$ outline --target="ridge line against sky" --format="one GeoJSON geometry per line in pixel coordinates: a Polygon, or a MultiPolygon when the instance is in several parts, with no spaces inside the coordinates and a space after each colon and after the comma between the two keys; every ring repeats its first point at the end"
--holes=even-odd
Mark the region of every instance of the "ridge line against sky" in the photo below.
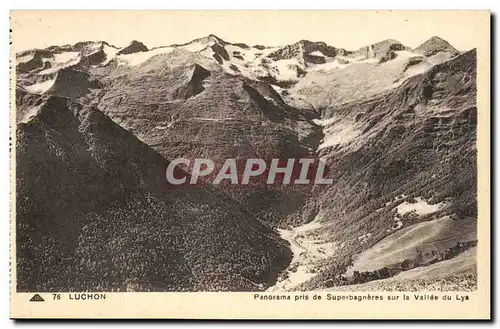
{"type": "MultiPolygon", "coordinates": [[[[44,49],[53,46],[58,46],[73,45],[79,42],[105,42],[109,45],[114,47],[117,49],[122,49],[130,45],[132,41],[137,41],[142,43],[150,50],[159,48],[178,47],[192,43],[200,39],[207,38],[211,35],[215,36],[228,44],[245,44],[244,42],[232,41],[211,33],[208,35],[198,37],[181,43],[169,44],[155,45],[151,46],[135,39],[131,40],[125,44],[117,45],[107,40],[80,40],[72,43],[60,44],[52,44],[42,47],[35,47],[23,49],[16,52],[22,52],[26,50],[39,49],[44,49]]],[[[383,40],[375,40],[372,42],[356,48],[347,48],[340,46],[330,44],[326,42],[327,46],[332,46],[336,48],[344,49],[348,51],[356,51],[363,47],[367,46],[388,40],[397,41],[403,45],[408,46],[405,42],[394,38],[387,38],[383,40]]],[[[297,43],[301,41],[321,42],[324,40],[317,40],[297,39],[297,40],[288,44],[271,45],[261,44],[247,44],[247,46],[264,46],[268,48],[281,47],[297,43]]],[[[433,35],[423,39],[421,43],[410,48],[414,49],[421,45],[433,37],[441,37],[437,35],[433,35]]],[[[467,51],[471,49],[456,49],[460,51],[467,51]]],[[[441,38],[447,42],[448,40],[441,38]]],[[[455,45],[450,43],[452,47],[455,45]]]]}
{"type": "Polygon", "coordinates": [[[12,49],[15,52],[36,48],[44,48],[54,45],[73,44],[77,42],[94,40],[105,41],[118,47],[127,46],[132,39],[142,42],[149,48],[185,43],[201,37],[213,34],[228,42],[255,45],[275,46],[292,44],[300,40],[321,41],[335,47],[353,50],[387,39],[395,39],[414,49],[433,36],[438,36],[459,50],[469,50],[475,47],[478,24],[488,24],[488,21],[479,21],[480,11],[11,11],[12,49]]]}

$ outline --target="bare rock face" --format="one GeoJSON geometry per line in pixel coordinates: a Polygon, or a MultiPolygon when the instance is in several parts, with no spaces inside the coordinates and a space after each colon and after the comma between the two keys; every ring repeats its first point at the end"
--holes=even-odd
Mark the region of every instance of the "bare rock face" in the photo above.
{"type": "Polygon", "coordinates": [[[148,48],[142,43],[138,41],[134,40],[128,45],[128,46],[118,51],[117,55],[124,55],[131,54],[139,52],[143,52],[148,51],[148,48]]]}
{"type": "Polygon", "coordinates": [[[27,73],[39,69],[45,68],[43,58],[52,58],[53,56],[52,52],[41,50],[31,50],[16,54],[17,65],[16,66],[16,71],[20,73],[27,73]]]}
{"type": "Polygon", "coordinates": [[[92,79],[88,73],[72,67],[68,67],[60,70],[56,75],[53,85],[45,92],[48,94],[64,97],[75,100],[89,93],[91,89],[98,89],[102,87],[101,83],[92,79]]]}
{"type": "Polygon", "coordinates": [[[210,77],[210,72],[201,66],[196,64],[195,64],[191,72],[188,71],[188,79],[189,79],[187,83],[182,85],[178,88],[174,97],[178,98],[187,99],[196,95],[204,91],[205,89],[203,85],[204,80],[210,77]]]}
{"type": "Polygon", "coordinates": [[[423,62],[424,61],[424,57],[420,56],[413,56],[415,57],[410,57],[408,60],[408,62],[405,67],[403,71],[405,71],[409,68],[413,66],[417,65],[423,62]]]}
{"type": "Polygon", "coordinates": [[[322,64],[326,62],[325,57],[334,57],[338,54],[346,54],[345,50],[330,46],[323,42],[313,42],[306,40],[302,40],[297,43],[280,48],[269,54],[268,57],[274,60],[292,59],[293,58],[297,59],[301,64],[307,65],[307,63],[318,64],[322,64]],[[314,55],[315,52],[319,55],[314,55]]]}
{"type": "Polygon", "coordinates": [[[90,47],[81,49],[80,52],[81,59],[79,64],[86,67],[100,64],[106,60],[107,56],[103,48],[104,48],[105,43],[98,43],[93,45],[90,47]]]}
{"type": "Polygon", "coordinates": [[[381,57],[380,56],[379,63],[383,63],[394,59],[398,56],[397,55],[393,50],[389,50],[386,54],[381,57]]]}
{"type": "Polygon", "coordinates": [[[389,53],[392,51],[398,51],[405,50],[405,46],[400,43],[398,40],[389,39],[371,45],[360,48],[357,52],[358,55],[366,56],[366,58],[375,58],[379,59],[383,58],[387,58],[391,56],[389,53]]]}
{"type": "Polygon", "coordinates": [[[224,59],[224,61],[228,61],[229,59],[229,55],[223,45],[219,44],[220,43],[216,43],[211,46],[211,48],[214,52],[213,56],[219,64],[222,64],[224,59]]]}

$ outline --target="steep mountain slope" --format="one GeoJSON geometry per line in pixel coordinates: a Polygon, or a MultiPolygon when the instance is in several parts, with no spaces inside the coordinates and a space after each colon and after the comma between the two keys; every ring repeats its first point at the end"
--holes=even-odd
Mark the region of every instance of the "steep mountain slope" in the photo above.
{"type": "MultiPolygon", "coordinates": [[[[123,51],[115,51],[113,58],[105,57],[100,65],[88,65],[83,56],[92,51],[103,51],[107,46],[106,54],[114,54],[109,45],[101,42],[85,43],[69,52],[73,56],[70,62],[54,67],[50,70],[34,70],[26,74],[21,74],[18,83],[19,92],[64,96],[85,104],[95,104],[116,122],[134,134],[168,159],[179,158],[209,157],[220,166],[226,158],[237,158],[243,161],[247,158],[256,157],[267,159],[309,156],[314,157],[315,143],[322,136],[310,119],[319,115],[313,111],[302,111],[288,106],[272,87],[258,80],[252,80],[240,75],[229,75],[219,62],[227,59],[225,47],[230,47],[228,43],[214,36],[208,36],[183,45],[170,46],[170,51],[163,50],[151,56],[147,50],[134,42],[123,51]],[[135,47],[137,51],[129,50],[135,47]]],[[[310,191],[310,186],[269,186],[262,182],[250,186],[222,186],[223,191],[241,202],[247,209],[273,225],[284,222],[310,220],[296,215],[310,191]]],[[[68,49],[54,48],[57,54],[68,49]]],[[[21,110],[27,106],[20,105],[21,110]]]]}
{"type": "Polygon", "coordinates": [[[438,280],[454,274],[452,266],[459,264],[468,279],[474,278],[473,252],[476,242],[476,51],[460,53],[447,42],[435,36],[413,50],[392,38],[352,51],[305,39],[290,45],[271,47],[227,42],[212,34],[186,43],[152,48],[136,41],[121,49],[99,40],[17,53],[16,99],[18,130],[18,242],[21,290],[109,289],[128,290],[263,290],[274,284],[280,271],[282,277],[270,290],[311,289],[360,284],[384,278],[383,288],[400,287],[400,281],[410,277],[419,288],[428,273],[438,280]],[[247,185],[222,184],[214,187],[202,180],[198,185],[171,187],[164,180],[167,162],[177,158],[211,158],[219,167],[226,158],[236,158],[239,164],[249,158],[282,159],[305,157],[326,160],[331,186],[265,184],[260,178],[247,185]],[[290,242],[290,249],[278,235],[290,242]]]}
{"type": "MultiPolygon", "coordinates": [[[[104,83],[105,93],[99,102],[99,109],[106,113],[115,121],[133,133],[168,159],[181,158],[210,158],[220,167],[227,158],[236,158],[244,161],[249,158],[261,158],[265,159],[280,158],[285,159],[304,156],[315,157],[315,142],[322,136],[309,118],[315,113],[308,113],[288,106],[274,89],[265,83],[238,76],[229,75],[197,55],[180,55],[176,52],[157,56],[137,66],[120,66],[114,71],[98,79],[104,83]]],[[[270,186],[261,181],[250,186],[225,185],[220,188],[247,206],[249,211],[256,212],[260,217],[273,225],[286,220],[290,214],[289,221],[302,220],[293,216],[294,211],[298,211],[310,190],[310,186],[270,186]]]]}
{"type": "MultiPolygon", "coordinates": [[[[325,138],[319,154],[326,159],[335,183],[321,193],[319,200],[311,201],[319,204],[324,216],[323,235],[342,245],[320,274],[303,287],[313,287],[344,284],[349,281],[342,275],[356,258],[356,254],[368,249],[382,239],[405,227],[410,227],[423,221],[438,221],[448,215],[456,221],[469,223],[465,225],[458,224],[453,236],[459,243],[457,253],[474,245],[475,219],[477,215],[476,184],[476,81],[476,51],[470,51],[448,62],[435,66],[425,74],[411,78],[398,88],[367,101],[360,101],[326,109],[326,119],[322,121],[325,131],[325,138]],[[465,232],[460,227],[468,227],[465,232]]],[[[416,266],[435,261],[445,244],[444,239],[440,245],[427,244],[421,239],[411,247],[413,255],[406,261],[416,266]],[[416,260],[423,255],[425,260],[416,260]]],[[[401,260],[393,255],[386,255],[392,264],[381,263],[381,267],[395,268],[395,272],[401,270],[401,260]]],[[[437,240],[450,238],[439,233],[437,240]]]]}
{"type": "Polygon", "coordinates": [[[168,187],[165,178],[166,160],[96,109],[54,96],[41,100],[32,118],[17,126],[17,242],[17,290],[24,291],[111,290],[115,291],[136,290],[259,290],[272,283],[278,271],[289,262],[290,257],[285,245],[274,232],[264,226],[235,202],[216,190],[198,186],[179,188],[168,187]]]}

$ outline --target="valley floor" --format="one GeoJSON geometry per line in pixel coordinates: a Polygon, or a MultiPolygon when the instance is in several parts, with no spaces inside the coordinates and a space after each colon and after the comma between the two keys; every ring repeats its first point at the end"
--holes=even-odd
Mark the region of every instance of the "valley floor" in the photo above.
{"type": "Polygon", "coordinates": [[[290,247],[293,253],[293,259],[288,267],[278,280],[276,284],[268,289],[269,292],[288,291],[307,281],[316,275],[316,270],[322,261],[333,255],[336,250],[336,244],[331,242],[327,242],[321,239],[314,232],[322,227],[321,219],[322,215],[318,214],[314,220],[309,223],[288,230],[280,229],[278,230],[282,238],[286,240],[290,243],[290,247]]]}
{"type": "MultiPolygon", "coordinates": [[[[467,241],[475,239],[475,220],[454,221],[447,217],[413,225],[391,235],[360,254],[354,264],[344,274],[351,277],[354,270],[362,271],[379,269],[402,260],[421,248],[427,247],[439,242],[440,249],[452,246],[458,241],[467,241]]],[[[477,288],[476,263],[476,254],[477,248],[473,247],[450,259],[438,262],[428,266],[418,267],[405,271],[386,279],[372,281],[360,284],[332,287],[327,290],[350,291],[374,291],[378,290],[397,291],[471,291],[477,288]]],[[[321,222],[323,216],[319,213],[314,220],[309,223],[294,228],[278,230],[282,238],[288,241],[294,257],[287,269],[283,272],[275,285],[267,289],[268,292],[290,291],[314,277],[322,265],[323,261],[335,254],[337,248],[336,244],[322,240],[319,233],[324,226],[321,222]]]]}

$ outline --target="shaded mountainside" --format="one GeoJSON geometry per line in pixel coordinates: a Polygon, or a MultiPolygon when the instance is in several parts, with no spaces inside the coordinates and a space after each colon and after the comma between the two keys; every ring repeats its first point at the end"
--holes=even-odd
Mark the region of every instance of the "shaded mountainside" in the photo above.
{"type": "MultiPolygon", "coordinates": [[[[336,286],[370,286],[367,282],[381,279],[385,290],[410,276],[418,287],[430,272],[437,281],[458,274],[474,279],[477,207],[476,152],[476,51],[460,52],[444,40],[434,36],[414,50],[391,38],[353,51],[305,39],[290,45],[271,47],[228,42],[211,35],[182,44],[149,48],[137,40],[122,49],[99,40],[26,51],[16,54],[17,190],[17,282],[19,291],[105,290],[138,291],[263,290],[275,284],[279,274],[286,289],[321,289],[336,286]],[[326,160],[331,186],[265,184],[259,178],[247,185],[205,184],[171,187],[165,180],[165,169],[170,160],[181,158],[210,158],[219,166],[228,158],[236,158],[239,164],[250,158],[283,159],[307,157],[326,160]],[[453,265],[461,268],[461,273],[453,273],[453,265]],[[305,278],[297,285],[292,281],[297,277],[305,278]]],[[[188,175],[190,167],[178,169],[188,175]]]]}
{"type": "Polygon", "coordinates": [[[236,203],[219,192],[204,187],[168,188],[164,177],[166,160],[97,110],[60,98],[52,97],[43,101],[35,115],[25,123],[19,123],[17,131],[17,242],[18,272],[17,287],[18,291],[113,290],[259,290],[273,282],[275,273],[287,265],[289,257],[285,244],[272,230],[262,225],[236,203]]]}

